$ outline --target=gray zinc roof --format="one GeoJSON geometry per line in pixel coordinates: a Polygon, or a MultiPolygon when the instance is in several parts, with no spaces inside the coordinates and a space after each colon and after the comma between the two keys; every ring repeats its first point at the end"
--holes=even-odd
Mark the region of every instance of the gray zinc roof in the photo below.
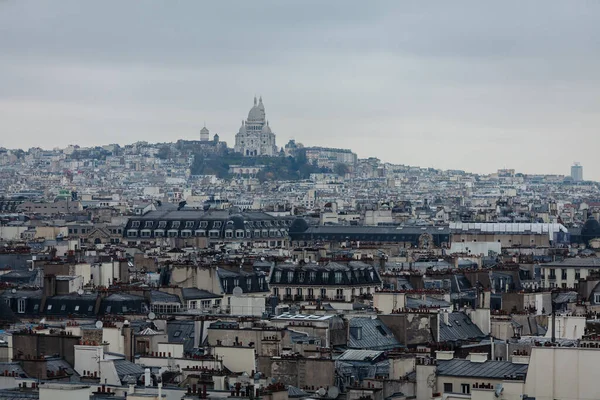
{"type": "Polygon", "coordinates": [[[484,362],[473,362],[469,360],[461,359],[453,359],[451,360],[438,360],[437,375],[442,376],[469,377],[476,378],[502,379],[506,376],[519,375],[525,377],[529,366],[525,364],[514,364],[508,361],[502,361],[488,360],[484,362]]]}
{"type": "Polygon", "coordinates": [[[349,327],[348,348],[358,349],[381,350],[387,350],[402,347],[391,331],[382,321],[377,318],[365,317],[356,317],[349,320],[349,327]]]}
{"type": "Polygon", "coordinates": [[[474,339],[480,339],[486,336],[470,319],[464,312],[452,312],[448,314],[448,323],[445,322],[445,315],[440,314],[440,327],[439,334],[441,342],[448,341],[454,341],[474,339]]]}

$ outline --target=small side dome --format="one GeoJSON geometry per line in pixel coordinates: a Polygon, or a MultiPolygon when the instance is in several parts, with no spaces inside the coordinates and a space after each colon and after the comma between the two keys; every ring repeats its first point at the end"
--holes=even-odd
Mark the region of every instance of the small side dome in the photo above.
{"type": "Polygon", "coordinates": [[[296,218],[292,223],[289,228],[289,232],[292,233],[300,233],[304,232],[308,230],[309,226],[308,222],[303,218],[296,218]]]}
{"type": "Polygon", "coordinates": [[[596,238],[600,238],[600,224],[594,217],[590,216],[583,226],[581,232],[581,236],[586,244],[591,240],[596,238]]]}

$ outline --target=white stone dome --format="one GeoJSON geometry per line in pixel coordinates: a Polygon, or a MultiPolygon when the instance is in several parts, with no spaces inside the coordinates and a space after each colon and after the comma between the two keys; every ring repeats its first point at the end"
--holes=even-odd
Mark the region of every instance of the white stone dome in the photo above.
{"type": "Polygon", "coordinates": [[[261,132],[264,133],[272,133],[271,129],[268,123],[268,121],[262,128],[261,132]]]}
{"type": "Polygon", "coordinates": [[[263,120],[264,116],[264,114],[262,110],[256,105],[252,107],[252,108],[249,112],[248,117],[248,121],[257,122],[259,122],[263,120]]]}

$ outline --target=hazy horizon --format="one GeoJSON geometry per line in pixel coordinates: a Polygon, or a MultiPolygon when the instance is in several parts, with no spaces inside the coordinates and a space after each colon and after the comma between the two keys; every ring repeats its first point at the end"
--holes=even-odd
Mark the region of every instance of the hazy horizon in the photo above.
{"type": "Polygon", "coordinates": [[[235,133],[250,109],[254,95],[262,95],[269,120],[280,148],[291,138],[306,145],[350,148],[362,158],[372,156],[391,163],[484,173],[510,167],[520,172],[568,175],[573,161],[582,162],[585,179],[600,180],[600,166],[595,160],[595,149],[600,143],[594,128],[598,124],[600,45],[597,19],[600,3],[458,1],[454,2],[264,1],[227,1],[204,3],[190,1],[142,3],[108,1],[97,3],[39,1],[0,1],[0,85],[1,146],[11,148],[86,146],[142,141],[171,143],[179,139],[197,139],[204,124],[232,147],[235,133]]]}

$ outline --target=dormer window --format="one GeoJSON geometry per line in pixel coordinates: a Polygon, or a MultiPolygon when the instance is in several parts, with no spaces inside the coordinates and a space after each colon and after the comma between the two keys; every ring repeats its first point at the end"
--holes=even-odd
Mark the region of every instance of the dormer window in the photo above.
{"type": "Polygon", "coordinates": [[[153,224],[153,221],[146,221],[145,224],[145,228],[152,228],[153,224]]]}
{"type": "Polygon", "coordinates": [[[252,280],[251,278],[247,278],[246,283],[247,289],[250,290],[252,289],[252,280]]]}
{"type": "Polygon", "coordinates": [[[171,227],[173,229],[178,229],[180,226],[180,221],[173,221],[171,227]]]}
{"type": "Polygon", "coordinates": [[[281,280],[281,273],[282,275],[281,271],[275,271],[275,282],[280,282],[281,280]]]}
{"type": "Polygon", "coordinates": [[[213,224],[215,225],[212,227],[216,229],[221,228],[222,224],[222,222],[221,221],[217,221],[213,224]]]}
{"type": "Polygon", "coordinates": [[[316,279],[316,272],[312,271],[309,274],[309,280],[310,282],[314,282],[316,279]]]}
{"type": "Polygon", "coordinates": [[[158,226],[157,228],[160,229],[165,229],[167,225],[167,221],[159,221],[158,226]]]}
{"type": "Polygon", "coordinates": [[[185,226],[185,228],[189,229],[193,228],[194,224],[194,221],[186,221],[185,226]]]}
{"type": "Polygon", "coordinates": [[[133,221],[131,227],[134,228],[139,228],[140,224],[140,221],[133,221]]]}
{"type": "Polygon", "coordinates": [[[327,282],[329,279],[329,272],[324,272],[323,271],[322,276],[323,281],[327,282]]]}
{"type": "Polygon", "coordinates": [[[203,229],[206,229],[208,226],[208,222],[206,221],[201,221],[199,227],[203,229]]]}
{"type": "Polygon", "coordinates": [[[288,282],[292,282],[293,280],[294,272],[292,271],[288,271],[287,278],[288,276],[288,282]]]}
{"type": "Polygon", "coordinates": [[[239,279],[235,278],[233,281],[234,286],[239,286],[239,279]]]}
{"type": "Polygon", "coordinates": [[[305,277],[305,273],[303,272],[299,272],[298,277],[299,275],[299,281],[302,282],[303,282],[305,277]]]}
{"type": "Polygon", "coordinates": [[[340,284],[342,281],[342,273],[340,272],[335,272],[335,282],[336,284],[340,284]]]}

